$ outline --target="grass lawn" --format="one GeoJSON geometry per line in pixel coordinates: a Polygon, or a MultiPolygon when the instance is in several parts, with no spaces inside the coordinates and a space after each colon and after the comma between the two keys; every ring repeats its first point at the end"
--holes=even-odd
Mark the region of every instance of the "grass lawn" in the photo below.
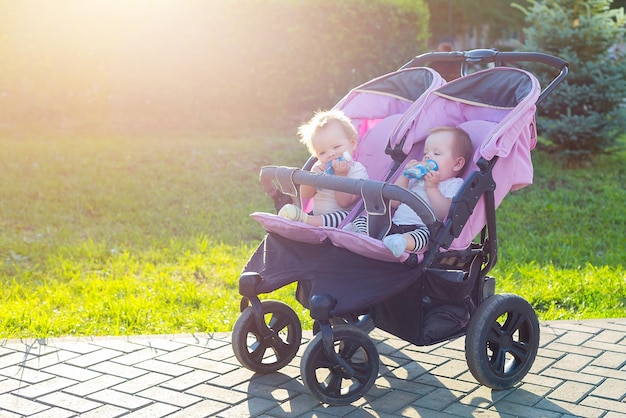
{"type": "MultiPolygon", "coordinates": [[[[249,137],[169,137],[165,138],[91,137],[9,137],[0,140],[0,169],[4,177],[0,189],[0,337],[10,338],[73,335],[127,335],[132,334],[230,331],[239,313],[238,277],[241,270],[265,231],[247,216],[253,211],[272,211],[271,200],[263,195],[258,183],[259,167],[269,164],[300,166],[306,158],[306,150],[295,138],[249,137]]],[[[498,292],[515,292],[533,303],[541,319],[569,319],[626,317],[626,220],[622,214],[626,203],[626,155],[601,156],[588,170],[561,170],[547,156],[535,153],[535,185],[509,195],[498,211],[500,258],[492,274],[497,278],[498,292]]],[[[301,315],[305,328],[312,326],[308,313],[293,300],[294,286],[289,286],[268,296],[286,301],[301,315]]]]}

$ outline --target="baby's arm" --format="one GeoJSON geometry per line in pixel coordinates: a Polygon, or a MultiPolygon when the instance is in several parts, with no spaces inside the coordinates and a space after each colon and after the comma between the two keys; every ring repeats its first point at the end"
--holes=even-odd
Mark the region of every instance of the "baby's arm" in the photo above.
{"type": "MultiPolygon", "coordinates": [[[[409,178],[403,175],[401,175],[395,180],[394,184],[409,190],[409,178]]],[[[405,170],[416,165],[419,161],[412,159],[405,165],[404,170],[405,170]]],[[[400,202],[396,200],[391,200],[390,204],[392,208],[396,208],[399,206],[400,202]]]]}
{"type": "Polygon", "coordinates": [[[440,175],[438,171],[431,171],[424,176],[425,184],[425,188],[431,207],[435,213],[436,217],[440,220],[444,220],[448,213],[451,205],[452,199],[444,196],[438,188],[440,175]]]}
{"type": "Polygon", "coordinates": [[[359,199],[359,196],[353,194],[336,191],[335,195],[336,199],[338,205],[343,208],[347,208],[351,206],[359,199]]]}
{"type": "MultiPolygon", "coordinates": [[[[344,176],[348,176],[351,168],[354,163],[348,153],[347,158],[345,158],[332,161],[332,165],[333,169],[335,175],[344,176]]],[[[360,196],[348,193],[336,191],[335,194],[335,198],[339,206],[343,208],[348,208],[352,206],[360,197],[360,196]]]]}
{"type": "MultiPolygon", "coordinates": [[[[302,199],[308,199],[313,198],[317,192],[317,187],[313,186],[305,185],[300,185],[300,192],[302,199]]],[[[323,173],[325,169],[318,160],[311,169],[311,172],[316,173],[323,173]]]]}

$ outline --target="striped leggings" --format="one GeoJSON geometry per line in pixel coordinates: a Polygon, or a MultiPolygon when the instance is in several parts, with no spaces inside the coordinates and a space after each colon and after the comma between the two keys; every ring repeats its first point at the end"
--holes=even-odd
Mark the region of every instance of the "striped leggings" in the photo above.
{"type": "MultiPolygon", "coordinates": [[[[389,233],[386,235],[401,234],[408,234],[415,240],[415,247],[409,252],[417,252],[424,248],[428,243],[430,235],[430,232],[426,226],[421,224],[409,225],[398,225],[394,223],[391,227],[389,233]]],[[[354,219],[352,223],[356,228],[359,233],[367,233],[367,217],[361,216],[354,219]]]]}
{"type": "Polygon", "coordinates": [[[341,223],[348,215],[350,211],[338,211],[332,212],[327,214],[321,215],[323,220],[323,226],[329,227],[333,227],[338,228],[341,223]]]}

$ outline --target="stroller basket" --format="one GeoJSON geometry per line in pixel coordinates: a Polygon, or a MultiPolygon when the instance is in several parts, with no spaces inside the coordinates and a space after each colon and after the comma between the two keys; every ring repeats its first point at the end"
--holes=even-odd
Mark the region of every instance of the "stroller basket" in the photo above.
{"type": "Polygon", "coordinates": [[[354,402],[370,389],[378,375],[378,351],[366,333],[375,326],[416,345],[428,345],[465,335],[466,357],[471,374],[482,384],[497,389],[512,387],[528,373],[539,347],[539,323],[535,312],[525,299],[513,294],[495,294],[495,279],[487,275],[497,261],[496,209],[507,193],[532,183],[533,172],[530,153],[536,143],[535,106],[567,75],[567,64],[559,58],[537,53],[500,53],[494,50],[423,54],[401,69],[354,89],[337,105],[351,117],[361,136],[355,157],[368,168],[369,180],[317,175],[308,171],[314,161],[309,160],[302,169],[274,166],[261,169],[261,186],[277,203],[286,197],[306,209],[307,202],[300,202],[299,185],[310,185],[359,195],[363,203],[352,210],[346,222],[360,215],[368,217],[370,237],[336,228],[315,227],[261,212],[252,215],[269,232],[244,267],[240,280],[241,312],[233,330],[233,348],[240,363],[259,374],[277,371],[293,360],[300,346],[301,326],[295,311],[281,301],[262,300],[258,297],[297,281],[296,299],[312,314],[315,337],[308,345],[300,365],[303,382],[316,399],[334,406],[354,402]],[[473,162],[465,169],[463,186],[452,200],[450,211],[445,220],[438,220],[430,207],[413,192],[391,183],[400,175],[403,162],[423,154],[424,141],[430,129],[444,124],[462,127],[470,136],[475,149],[473,162]],[[395,257],[380,243],[391,223],[391,199],[406,203],[420,216],[432,234],[426,251],[395,257]],[[556,76],[543,90],[534,75],[520,68],[503,66],[525,61],[545,63],[555,68],[556,76]],[[461,77],[447,83],[432,70],[419,65],[439,60],[460,62],[461,77]],[[496,63],[495,67],[466,74],[466,61],[496,63]],[[371,104],[372,97],[384,103],[379,106],[371,104]],[[417,83],[416,90],[406,84],[417,83]],[[413,94],[388,94],[409,91],[413,94]]]}

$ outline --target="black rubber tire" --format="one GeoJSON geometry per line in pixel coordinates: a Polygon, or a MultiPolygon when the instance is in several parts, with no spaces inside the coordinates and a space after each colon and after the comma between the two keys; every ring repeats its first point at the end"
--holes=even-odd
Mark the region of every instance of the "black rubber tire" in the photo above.
{"type": "Polygon", "coordinates": [[[529,371],[536,357],[539,345],[540,333],[538,318],[532,306],[522,297],[512,294],[496,294],[482,302],[472,316],[466,333],[465,348],[465,354],[469,369],[478,382],[493,389],[501,390],[510,388],[522,380],[529,371]]]}
{"type": "Polygon", "coordinates": [[[249,305],[250,307],[250,302],[248,298],[244,296],[244,297],[241,298],[240,305],[240,312],[243,312],[249,305]]]}
{"type": "Polygon", "coordinates": [[[302,336],[302,328],[298,317],[290,306],[280,301],[270,300],[261,301],[266,326],[279,337],[273,342],[269,339],[264,339],[258,327],[254,317],[254,310],[251,305],[245,309],[238,318],[234,325],[232,335],[232,345],[235,356],[243,366],[255,372],[265,374],[275,372],[288,364],[296,355],[300,345],[302,336]]]}
{"type": "Polygon", "coordinates": [[[318,333],[309,343],[301,359],[300,368],[301,375],[304,385],[316,399],[330,405],[347,405],[357,400],[366,394],[373,385],[378,375],[379,365],[379,356],[376,347],[366,333],[351,325],[338,325],[333,328],[334,351],[355,370],[354,376],[347,376],[344,369],[333,360],[329,359],[324,349],[322,333],[318,333]]]}

